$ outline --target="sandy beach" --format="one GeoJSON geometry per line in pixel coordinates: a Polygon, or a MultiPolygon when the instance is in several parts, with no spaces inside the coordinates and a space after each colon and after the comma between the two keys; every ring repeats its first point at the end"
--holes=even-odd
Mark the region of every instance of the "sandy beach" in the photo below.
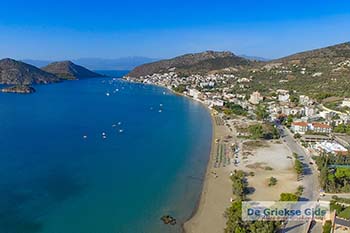
{"type": "Polygon", "coordinates": [[[215,142],[216,138],[221,140],[226,136],[230,135],[230,131],[225,125],[218,125],[215,118],[212,114],[213,128],[213,137],[210,158],[203,187],[202,193],[198,208],[192,218],[184,224],[185,233],[204,233],[223,232],[225,227],[226,221],[223,215],[225,211],[230,205],[230,199],[232,196],[232,185],[229,176],[232,169],[228,166],[214,167],[216,158],[218,143],[215,142]]]}
{"type": "Polygon", "coordinates": [[[193,217],[184,224],[185,233],[223,233],[226,225],[226,220],[224,216],[225,210],[231,205],[230,201],[234,197],[232,193],[232,184],[230,178],[230,173],[235,170],[242,170],[248,173],[254,172],[254,176],[248,176],[248,186],[255,190],[247,196],[251,200],[268,201],[278,200],[281,192],[295,192],[297,188],[302,183],[297,181],[297,177],[293,168],[293,163],[291,151],[279,140],[269,141],[260,141],[256,145],[254,141],[237,138],[236,124],[246,124],[247,121],[237,120],[221,122],[217,120],[217,117],[212,115],[213,127],[213,139],[208,167],[201,197],[198,207],[193,217]],[[233,144],[239,145],[240,150],[238,154],[229,156],[239,162],[236,164],[230,163],[223,166],[216,166],[217,162],[218,146],[224,142],[228,147],[233,144]],[[276,185],[270,187],[268,184],[269,178],[273,176],[278,180],[276,185]]]}

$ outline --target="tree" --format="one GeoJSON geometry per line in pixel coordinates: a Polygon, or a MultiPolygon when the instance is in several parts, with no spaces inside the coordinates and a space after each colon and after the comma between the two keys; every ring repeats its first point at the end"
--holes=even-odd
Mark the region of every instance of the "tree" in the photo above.
{"type": "Polygon", "coordinates": [[[291,202],[298,201],[299,197],[295,194],[291,193],[281,193],[280,196],[280,201],[289,201],[291,202]]]}
{"type": "Polygon", "coordinates": [[[350,217],[350,207],[346,207],[345,209],[340,212],[339,212],[338,216],[341,218],[348,219],[349,221],[350,217]]]}
{"type": "Polygon", "coordinates": [[[299,102],[299,97],[295,95],[291,95],[293,96],[290,96],[290,101],[293,103],[298,104],[299,102]]]}
{"type": "Polygon", "coordinates": [[[182,84],[178,85],[177,87],[173,87],[173,89],[175,92],[182,93],[185,91],[186,91],[186,85],[182,84]]]}
{"type": "Polygon", "coordinates": [[[327,220],[324,225],[323,228],[323,233],[330,233],[332,228],[332,221],[331,220],[327,220]]]}
{"type": "Polygon", "coordinates": [[[304,186],[300,185],[299,187],[298,185],[297,192],[295,193],[299,198],[301,196],[304,190],[304,186]]]}
{"type": "Polygon", "coordinates": [[[251,135],[252,139],[258,139],[263,137],[264,133],[263,128],[261,124],[258,124],[254,125],[250,125],[248,129],[251,135]]]}
{"type": "Polygon", "coordinates": [[[271,177],[269,178],[269,182],[268,186],[273,186],[277,184],[277,179],[275,177],[271,177]]]}
{"type": "Polygon", "coordinates": [[[326,189],[327,182],[328,176],[328,168],[326,167],[322,167],[322,169],[320,171],[320,184],[323,189],[326,189]]]}
{"type": "Polygon", "coordinates": [[[225,233],[245,232],[244,230],[243,232],[244,226],[244,222],[243,222],[241,217],[242,213],[242,202],[240,201],[236,201],[234,202],[233,202],[230,208],[226,210],[225,215],[225,216],[227,219],[225,231],[225,233]]]}
{"type": "Polygon", "coordinates": [[[294,166],[295,170],[299,176],[300,175],[303,173],[303,166],[299,159],[296,159],[295,162],[294,166]]]}
{"type": "Polygon", "coordinates": [[[275,126],[269,123],[266,123],[262,125],[263,129],[263,138],[268,140],[273,139],[278,139],[280,136],[279,132],[275,126]]]}
{"type": "Polygon", "coordinates": [[[335,127],[333,131],[336,133],[345,133],[347,132],[347,128],[350,126],[343,124],[339,124],[339,125],[335,127]]]}
{"type": "Polygon", "coordinates": [[[248,112],[246,112],[248,111],[241,106],[241,105],[228,102],[225,102],[225,108],[226,108],[224,112],[228,115],[232,114],[246,116],[248,112]]]}
{"type": "Polygon", "coordinates": [[[350,168],[337,168],[335,173],[335,177],[339,179],[346,178],[350,178],[350,168]]]}
{"type": "Polygon", "coordinates": [[[293,121],[293,115],[288,115],[286,121],[285,120],[285,125],[289,128],[291,125],[293,121]]]}
{"type": "Polygon", "coordinates": [[[267,120],[267,119],[269,116],[269,114],[266,109],[266,106],[259,104],[256,108],[255,114],[256,114],[258,120],[263,120],[263,121],[267,120]]]}
{"type": "Polygon", "coordinates": [[[245,175],[243,171],[236,171],[236,169],[234,173],[231,177],[232,182],[233,194],[238,198],[242,200],[243,199],[244,199],[246,192],[247,185],[245,181],[245,175]]]}

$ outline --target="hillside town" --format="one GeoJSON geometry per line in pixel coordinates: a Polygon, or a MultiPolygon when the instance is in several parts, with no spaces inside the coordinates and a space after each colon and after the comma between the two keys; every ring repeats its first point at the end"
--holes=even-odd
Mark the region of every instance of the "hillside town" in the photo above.
{"type": "MultiPolygon", "coordinates": [[[[223,139],[215,138],[216,147],[219,152],[214,153],[216,163],[212,171],[216,178],[220,171],[220,164],[230,167],[230,160],[236,169],[240,169],[246,174],[259,174],[260,178],[248,178],[249,184],[254,185],[255,193],[249,197],[253,200],[263,200],[266,191],[271,198],[279,199],[273,196],[282,192],[294,196],[293,191],[287,187],[299,187],[295,194],[297,199],[302,195],[308,200],[326,201],[331,204],[332,213],[322,222],[311,222],[296,226],[291,223],[286,223],[285,228],[295,229],[289,232],[320,232],[331,223],[336,232],[346,232],[350,227],[350,216],[343,214],[349,210],[343,202],[348,200],[350,188],[346,183],[349,177],[345,175],[340,177],[340,172],[346,172],[350,163],[349,159],[350,151],[350,99],[329,97],[320,100],[295,90],[275,89],[267,95],[256,90],[251,92],[245,90],[246,84],[252,81],[252,77],[246,78],[233,73],[199,74],[184,76],[177,74],[173,68],[166,73],[157,73],[136,78],[123,77],[129,81],[161,86],[202,103],[208,107],[215,116],[216,127],[226,126],[231,132],[223,139]],[[283,164],[287,164],[291,156],[283,157],[289,153],[288,150],[293,152],[294,160],[293,165],[298,177],[297,184],[293,183],[293,174],[288,170],[282,170],[283,164]],[[277,181],[276,176],[285,186],[279,186],[272,194],[267,187],[256,188],[265,182],[261,179],[269,179],[269,185],[277,181]],[[270,168],[281,172],[282,176],[275,172],[264,172],[259,169],[260,164],[274,164],[277,160],[279,164],[270,168]],[[330,193],[342,193],[344,199],[337,199],[337,196],[330,193]],[[264,154],[260,162],[253,162],[258,159],[260,154],[264,154]],[[231,142],[232,152],[226,152],[231,142]],[[246,91],[236,93],[237,88],[246,91]],[[263,149],[266,140],[268,149],[263,149]],[[339,208],[338,213],[334,212],[334,208],[339,208]],[[269,174],[273,174],[273,177],[268,178],[269,174]],[[255,145],[252,150],[249,145],[255,145]],[[304,169],[312,171],[306,173],[304,169]],[[278,145],[281,141],[283,145],[278,145]]],[[[193,220],[188,223],[189,229],[199,222],[193,220]]],[[[287,72],[284,68],[279,72],[287,72]]],[[[303,68],[300,73],[307,72],[303,68]]],[[[217,198],[214,193],[212,199],[217,198]]],[[[203,207],[209,209],[212,207],[203,207]]],[[[267,167],[263,169],[271,169],[267,167]]]]}

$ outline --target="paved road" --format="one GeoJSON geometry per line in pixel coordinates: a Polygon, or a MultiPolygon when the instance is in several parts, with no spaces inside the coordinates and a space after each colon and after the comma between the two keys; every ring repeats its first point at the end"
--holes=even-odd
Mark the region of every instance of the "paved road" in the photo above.
{"type": "Polygon", "coordinates": [[[320,189],[318,178],[318,174],[315,167],[310,165],[310,158],[301,147],[300,145],[296,143],[293,137],[289,131],[280,126],[279,128],[283,132],[284,138],[283,136],[283,141],[291,150],[293,152],[297,153],[299,157],[299,159],[303,164],[304,170],[302,180],[302,184],[304,187],[304,191],[301,200],[306,201],[317,201],[319,197],[319,193],[320,189]]]}
{"type": "Polygon", "coordinates": [[[331,197],[336,196],[340,198],[343,198],[350,199],[350,193],[340,193],[332,194],[328,193],[326,194],[322,197],[321,198],[322,201],[330,201],[334,198],[331,197]]]}
{"type": "MultiPolygon", "coordinates": [[[[304,172],[303,170],[302,185],[304,186],[304,190],[300,200],[305,201],[317,201],[319,198],[319,190],[320,190],[318,178],[318,174],[314,167],[309,165],[310,159],[305,152],[301,146],[295,142],[293,137],[288,130],[287,130],[282,126],[277,126],[281,133],[283,142],[289,147],[291,151],[297,153],[299,157],[299,159],[303,164],[304,172]]],[[[282,232],[291,233],[301,233],[306,232],[307,222],[288,222],[286,226],[282,232]]],[[[313,232],[318,232],[316,231],[310,231],[313,232]]]]}

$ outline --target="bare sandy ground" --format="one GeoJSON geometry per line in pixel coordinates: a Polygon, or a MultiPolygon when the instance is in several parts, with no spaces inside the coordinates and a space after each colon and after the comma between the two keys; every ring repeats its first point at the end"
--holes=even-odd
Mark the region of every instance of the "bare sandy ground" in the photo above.
{"type": "Polygon", "coordinates": [[[254,187],[254,192],[248,196],[249,199],[258,201],[278,200],[281,192],[295,192],[301,183],[297,182],[297,178],[293,168],[293,162],[290,150],[283,144],[276,142],[266,142],[265,146],[256,148],[241,150],[238,156],[239,165],[232,164],[226,167],[214,168],[213,164],[215,159],[216,149],[215,139],[221,139],[228,135],[234,136],[229,143],[238,143],[242,149],[242,142],[235,137],[236,132],[232,124],[231,126],[232,132],[228,127],[215,125],[215,121],[213,119],[214,131],[214,137],[211,154],[200,202],[197,210],[193,217],[183,225],[186,233],[219,233],[223,232],[226,224],[226,220],[224,216],[225,211],[230,205],[230,201],[233,197],[232,190],[232,184],[229,177],[232,170],[243,170],[247,172],[254,172],[255,176],[248,176],[249,187],[254,187]],[[268,187],[268,179],[272,176],[278,179],[277,185],[268,187]],[[267,171],[266,167],[273,168],[267,171]]]}
{"type": "Polygon", "coordinates": [[[296,192],[297,188],[302,183],[297,181],[297,177],[293,167],[293,162],[290,150],[283,144],[279,144],[271,142],[266,142],[267,146],[256,149],[248,159],[244,160],[241,169],[248,172],[254,172],[254,176],[249,176],[248,181],[249,187],[254,187],[255,191],[250,195],[247,195],[249,199],[257,201],[272,201],[279,200],[281,192],[289,192],[293,193],[296,192]],[[274,186],[268,186],[270,176],[277,178],[277,184],[274,186]],[[272,170],[267,170],[266,167],[272,168],[272,170]]]}

